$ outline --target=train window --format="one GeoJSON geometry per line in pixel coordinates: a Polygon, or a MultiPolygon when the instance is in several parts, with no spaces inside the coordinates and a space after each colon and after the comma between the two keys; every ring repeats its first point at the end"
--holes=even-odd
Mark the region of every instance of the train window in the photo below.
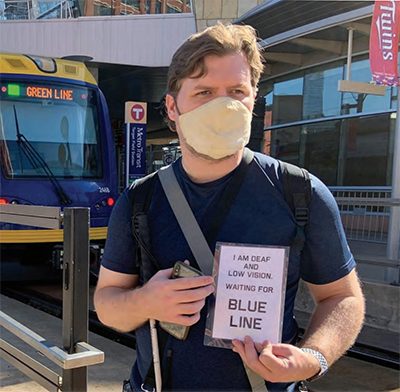
{"type": "Polygon", "coordinates": [[[2,157],[2,167],[7,177],[45,177],[54,176],[60,178],[98,178],[102,176],[101,153],[100,145],[101,125],[98,118],[98,103],[95,90],[82,87],[77,88],[64,85],[53,85],[18,83],[10,83],[2,81],[0,86],[1,102],[0,142],[2,157]]]}

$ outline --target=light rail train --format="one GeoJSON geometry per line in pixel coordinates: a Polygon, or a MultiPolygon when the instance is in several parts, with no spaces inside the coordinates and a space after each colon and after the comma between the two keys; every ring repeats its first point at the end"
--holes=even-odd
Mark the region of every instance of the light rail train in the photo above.
{"type": "MultiPolygon", "coordinates": [[[[25,55],[1,53],[0,58],[0,149],[1,173],[0,204],[15,204],[72,207],[90,207],[91,262],[96,265],[106,236],[108,220],[117,195],[117,172],[113,138],[106,101],[95,80],[84,63],[66,60],[25,55]]],[[[45,265],[56,271],[61,265],[63,235],[62,230],[42,229],[0,222],[0,233],[2,280],[21,277],[18,267],[22,259],[26,272],[30,267],[30,273],[45,265]]]]}

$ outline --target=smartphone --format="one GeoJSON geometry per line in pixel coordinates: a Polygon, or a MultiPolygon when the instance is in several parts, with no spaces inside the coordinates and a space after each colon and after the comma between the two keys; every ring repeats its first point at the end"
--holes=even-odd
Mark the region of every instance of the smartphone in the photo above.
{"type": "MultiPolygon", "coordinates": [[[[195,268],[187,264],[177,261],[174,266],[172,272],[171,279],[187,277],[192,277],[201,276],[204,274],[195,268]]],[[[166,322],[160,322],[160,327],[170,334],[176,338],[180,340],[186,340],[190,327],[172,323],[166,322]]]]}

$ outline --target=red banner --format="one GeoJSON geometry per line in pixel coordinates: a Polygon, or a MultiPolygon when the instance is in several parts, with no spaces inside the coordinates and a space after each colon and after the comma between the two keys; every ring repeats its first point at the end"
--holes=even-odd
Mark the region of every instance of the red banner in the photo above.
{"type": "Polygon", "coordinates": [[[400,0],[393,0],[389,1],[383,0],[376,0],[375,2],[370,35],[370,64],[373,80],[378,84],[382,84],[390,86],[399,86],[398,60],[398,49],[400,29],[400,0]]]}

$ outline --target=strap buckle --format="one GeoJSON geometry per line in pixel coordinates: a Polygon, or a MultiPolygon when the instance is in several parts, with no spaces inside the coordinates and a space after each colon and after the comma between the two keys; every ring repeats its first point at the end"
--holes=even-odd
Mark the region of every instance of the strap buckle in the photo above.
{"type": "Polygon", "coordinates": [[[295,208],[295,218],[297,223],[300,224],[305,225],[308,221],[309,213],[309,209],[304,207],[299,207],[295,208]]]}

